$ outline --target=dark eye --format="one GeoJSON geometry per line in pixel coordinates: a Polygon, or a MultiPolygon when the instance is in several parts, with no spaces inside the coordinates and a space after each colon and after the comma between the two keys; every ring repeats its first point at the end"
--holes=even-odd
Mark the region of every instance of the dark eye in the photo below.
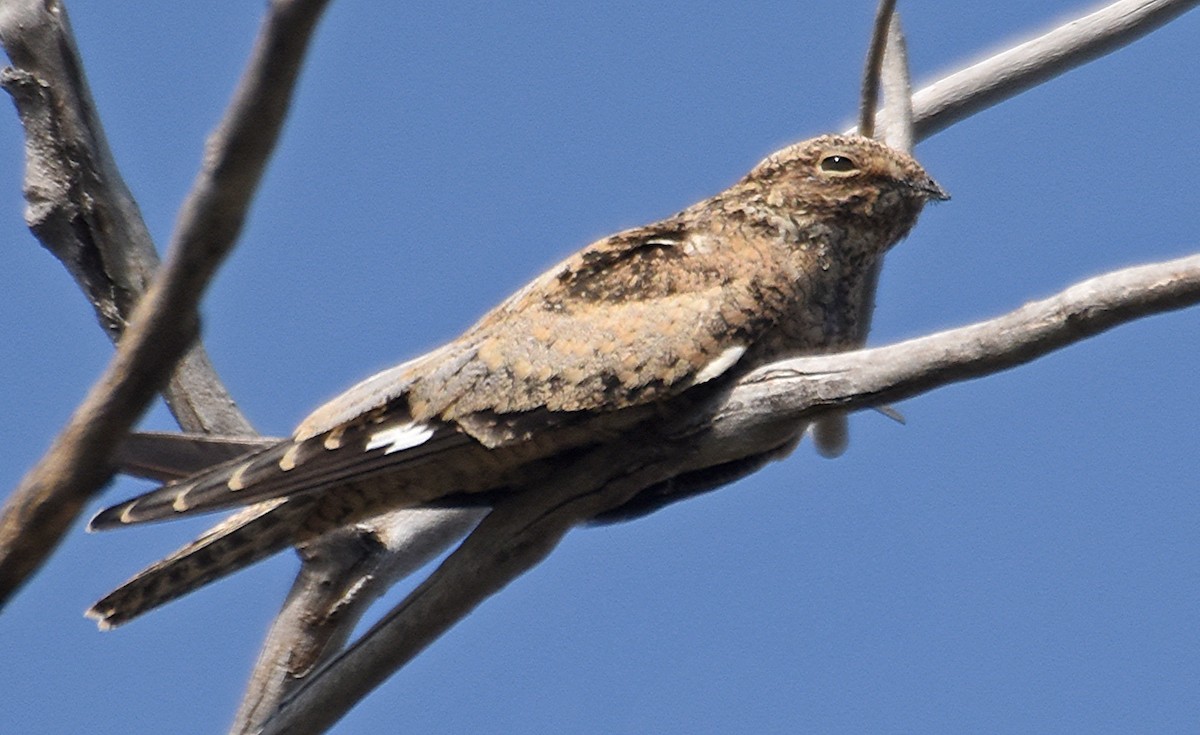
{"type": "Polygon", "coordinates": [[[850,173],[858,171],[858,167],[854,160],[844,155],[833,154],[822,158],[819,164],[822,171],[833,173],[850,173]]]}

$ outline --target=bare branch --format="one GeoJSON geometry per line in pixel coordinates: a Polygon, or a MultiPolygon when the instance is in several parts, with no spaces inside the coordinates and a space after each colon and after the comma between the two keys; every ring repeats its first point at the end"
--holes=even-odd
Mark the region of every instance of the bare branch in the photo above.
{"type": "Polygon", "coordinates": [[[1139,39],[1200,4],[1200,0],[1117,0],[1099,10],[1082,17],[1070,20],[1041,35],[956,71],[912,94],[915,141],[921,141],[962,120],[1139,39]]]}
{"type": "MultiPolygon", "coordinates": [[[[198,329],[197,302],[220,262],[233,246],[258,182],[280,130],[308,40],[326,0],[274,2],[234,100],[208,146],[203,167],[182,210],[165,265],[134,310],[133,317],[112,361],[41,461],[27,474],[6,505],[0,524],[0,605],[41,565],[89,499],[112,475],[108,458],[166,380],[177,361],[195,339],[198,329]]],[[[61,6],[54,5],[55,13],[64,16],[61,6]]]]}
{"type": "Polygon", "coordinates": [[[1029,41],[1022,43],[949,75],[915,93],[913,97],[917,140],[923,140],[961,120],[1130,43],[1162,26],[1196,6],[1200,0],[1118,0],[1094,12],[1067,22],[1029,41]]]}
{"type": "Polygon", "coordinates": [[[887,38],[881,69],[881,80],[883,89],[884,107],[879,117],[880,137],[894,148],[911,153],[915,142],[914,117],[911,93],[911,80],[906,45],[899,13],[893,13],[888,29],[887,38]]]}
{"type": "Polygon", "coordinates": [[[354,628],[371,604],[392,586],[466,536],[485,514],[483,509],[450,510],[434,509],[414,509],[393,512],[323,537],[301,552],[303,563],[292,588],[264,642],[230,732],[235,733],[256,732],[278,710],[281,703],[313,669],[336,655],[345,645],[354,628]]]}
{"type": "Polygon", "coordinates": [[[255,433],[254,427],[239,409],[233,398],[217,374],[202,344],[197,340],[175,367],[167,384],[161,391],[171,413],[184,431],[233,436],[249,436],[255,433]]]}
{"type": "Polygon", "coordinates": [[[695,417],[693,425],[650,438],[643,435],[598,449],[555,475],[554,483],[530,488],[499,505],[437,570],[347,652],[310,678],[268,723],[263,734],[323,732],[360,699],[482,601],[545,557],[571,527],[627,500],[643,488],[690,471],[721,465],[735,458],[769,452],[795,435],[796,427],[828,411],[866,408],[1013,367],[1140,317],[1200,303],[1200,254],[1164,263],[1131,268],[1092,279],[988,321],[881,348],[783,361],[751,373],[726,395],[721,406],[695,417]]]}
{"type": "MultiPolygon", "coordinates": [[[[4,7],[0,30],[10,57],[18,68],[7,70],[4,82],[17,103],[26,133],[26,170],[27,222],[38,239],[64,264],[90,300],[106,333],[117,342],[127,325],[133,309],[160,263],[148,230],[112,156],[88,87],[65,11],[60,5],[14,1],[4,7]]],[[[460,520],[477,515],[450,511],[425,512],[378,519],[369,526],[337,534],[312,546],[300,574],[301,579],[353,579],[352,568],[377,585],[354,585],[362,609],[373,599],[370,590],[383,591],[395,580],[462,537],[473,523],[460,520]],[[382,559],[378,539],[395,542],[395,555],[382,559]],[[433,532],[434,517],[446,520],[441,534],[433,532]],[[424,548],[418,540],[442,539],[435,548],[424,548]],[[353,556],[365,548],[374,552],[359,560],[353,556]],[[340,574],[333,567],[337,561],[348,565],[340,574]],[[419,517],[415,526],[402,521],[414,515],[419,517]]],[[[254,432],[216,374],[198,341],[178,365],[163,393],[183,431],[248,436],[254,432]]],[[[280,628],[324,633],[334,620],[345,618],[330,611],[355,610],[350,600],[335,599],[326,610],[321,604],[329,601],[328,587],[297,583],[294,591],[321,590],[326,594],[306,607],[291,597],[278,621],[280,628]],[[298,619],[328,621],[323,628],[288,621],[288,610],[304,610],[298,619]]],[[[195,455],[196,442],[161,436],[151,447],[144,441],[124,442],[115,461],[128,471],[161,471],[163,440],[173,449],[166,462],[177,470],[182,452],[195,455]],[[146,465],[148,457],[159,467],[146,465]]],[[[286,638],[281,649],[289,654],[298,648],[337,650],[354,623],[332,644],[286,638]]],[[[257,671],[248,687],[249,697],[270,696],[271,688],[257,671]]],[[[216,462],[200,455],[195,462],[216,462]]],[[[244,443],[234,443],[231,450],[238,451],[244,443]]]]}
{"type": "Polygon", "coordinates": [[[722,426],[736,414],[745,414],[746,427],[760,422],[757,416],[769,411],[778,420],[801,420],[813,410],[835,406],[853,410],[907,398],[950,384],[993,374],[1025,363],[1130,321],[1200,304],[1200,253],[1170,261],[1127,268],[1083,281],[1047,299],[1032,302],[1009,313],[990,320],[883,347],[819,357],[797,358],[762,368],[744,379],[714,421],[714,440],[730,440],[741,428],[741,419],[722,426]]]}
{"type": "MultiPolygon", "coordinates": [[[[4,70],[0,82],[12,95],[26,132],[26,222],[42,244],[64,264],[91,302],[102,327],[114,342],[118,340],[160,261],[139,210],[112,157],[89,90],[67,17],[61,5],[15,0],[0,11],[0,37],[15,67],[4,70]]],[[[163,393],[183,430],[246,434],[252,430],[216,376],[201,346],[195,345],[178,368],[163,393]]]]}
{"type": "Polygon", "coordinates": [[[866,58],[860,101],[859,130],[861,135],[868,137],[875,137],[875,123],[880,81],[881,69],[886,46],[888,42],[888,33],[895,6],[895,0],[880,0],[874,21],[872,34],[866,58]]]}
{"type": "MultiPolygon", "coordinates": [[[[1006,51],[993,58],[1004,63],[984,62],[949,77],[962,79],[945,100],[954,103],[935,108],[921,107],[918,101],[932,99],[929,92],[940,88],[945,80],[930,86],[910,100],[908,94],[907,60],[898,20],[889,27],[888,57],[884,67],[887,114],[899,111],[885,123],[888,142],[910,150],[914,137],[926,137],[952,123],[941,124],[941,117],[955,110],[963,118],[1048,79],[1145,34],[1188,9],[1196,3],[1150,3],[1155,7],[1136,7],[1124,0],[1081,20],[1069,22],[1043,36],[1038,43],[1018,46],[1027,50],[1027,59],[1006,51]],[[1010,75],[1001,93],[996,92],[996,81],[990,74],[1010,75]],[[920,119],[922,127],[913,130],[913,118],[920,119]],[[983,74],[971,69],[992,70],[983,74]],[[1009,69],[1022,69],[1017,75],[1009,69]]],[[[417,621],[411,611],[405,613],[407,624],[424,631],[413,636],[437,635],[429,631],[444,631],[479,602],[474,602],[440,608],[435,619],[417,621]]],[[[390,650],[409,650],[414,655],[429,642],[399,644],[391,634],[376,642],[378,626],[363,636],[355,647],[369,649],[377,646],[390,650]]],[[[779,433],[770,432],[759,441],[776,447],[793,437],[797,418],[773,426],[779,433]]],[[[297,697],[314,699],[314,707],[327,708],[332,704],[306,688],[297,697]]],[[[876,396],[872,406],[899,396],[876,396]]],[[[836,424],[828,413],[816,425],[836,424]]],[[[479,583],[499,589],[508,581],[479,583]]],[[[272,731],[284,731],[278,721],[270,720],[272,731]]],[[[377,683],[355,689],[363,696],[377,683]]],[[[476,543],[501,543],[499,539],[476,539],[476,543]]],[[[281,722],[295,724],[296,718],[290,714],[281,722]]],[[[480,526],[472,536],[487,532],[488,526],[480,526]]],[[[398,669],[406,660],[391,659],[398,669]]],[[[355,668],[338,660],[333,666],[355,668]]],[[[744,427],[740,436],[754,435],[744,427]]],[[[335,674],[353,679],[354,673],[335,674]]],[[[376,584],[375,580],[363,580],[364,585],[376,584]]],[[[342,624],[353,626],[348,616],[342,624]]]]}
{"type": "Polygon", "coordinates": [[[675,475],[683,458],[668,441],[645,441],[645,435],[604,446],[555,473],[552,481],[531,486],[499,503],[439,568],[357,643],[335,659],[331,665],[315,673],[262,729],[263,735],[289,733],[300,735],[323,732],[348,711],[353,705],[488,597],[544,559],[571,528],[610,508],[619,506],[643,488],[675,475]],[[630,452],[637,454],[631,463],[630,452]]]}

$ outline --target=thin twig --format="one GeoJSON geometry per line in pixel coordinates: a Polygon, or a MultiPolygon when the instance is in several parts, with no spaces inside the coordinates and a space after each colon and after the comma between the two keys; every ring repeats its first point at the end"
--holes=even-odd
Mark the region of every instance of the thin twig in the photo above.
{"type": "Polygon", "coordinates": [[[370,605],[397,582],[465,537],[486,513],[483,509],[414,509],[391,512],[373,519],[368,523],[336,531],[301,551],[302,564],[296,579],[263,644],[232,725],[230,733],[256,733],[312,670],[337,655],[370,605]]]}
{"type": "Polygon", "coordinates": [[[899,13],[893,13],[887,32],[887,42],[881,67],[881,77],[884,105],[881,115],[882,129],[880,138],[896,149],[911,153],[915,142],[914,117],[911,93],[911,78],[906,45],[899,13]]]}

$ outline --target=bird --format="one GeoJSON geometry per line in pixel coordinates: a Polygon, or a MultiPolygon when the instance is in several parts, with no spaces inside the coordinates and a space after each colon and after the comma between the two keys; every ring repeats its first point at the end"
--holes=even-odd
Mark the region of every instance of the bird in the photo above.
{"type": "MultiPolygon", "coordinates": [[[[171,556],[144,570],[87,611],[106,629],[269,555],[388,510],[468,502],[515,488],[549,466],[540,460],[610,438],[687,409],[701,395],[762,365],[788,357],[853,349],[862,344],[870,317],[874,273],[884,253],[909,233],[926,203],[950,198],[911,155],[863,136],[828,134],[793,144],[769,155],[729,188],[660,221],[599,239],[549,269],[490,311],[456,339],[426,354],[372,376],[310,413],[288,438],[218,463],[97,513],[88,529],[100,530],[224,509],[243,509],[171,556]]],[[[834,423],[829,444],[843,441],[834,423]]]]}

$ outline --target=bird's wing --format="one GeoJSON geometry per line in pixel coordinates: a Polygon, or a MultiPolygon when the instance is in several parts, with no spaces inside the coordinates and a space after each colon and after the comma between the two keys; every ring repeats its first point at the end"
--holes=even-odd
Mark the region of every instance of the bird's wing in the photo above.
{"type": "Polygon", "coordinates": [[[379,372],[358,383],[321,406],[306,417],[295,430],[292,438],[302,441],[351,423],[363,416],[380,410],[402,399],[414,381],[425,371],[436,369],[442,364],[448,364],[440,369],[448,369],[470,358],[471,346],[458,340],[396,366],[379,372]]]}
{"type": "MultiPolygon", "coordinates": [[[[518,416],[528,426],[533,411],[554,422],[553,414],[578,411],[609,411],[659,399],[721,375],[735,364],[759,330],[779,316],[755,301],[754,285],[745,272],[729,272],[728,258],[720,258],[704,235],[684,231],[672,220],[606,237],[550,269],[495,308],[458,339],[437,350],[370,377],[317,409],[300,424],[293,438],[305,440],[403,400],[414,421],[460,421],[475,414],[518,416]]],[[[504,441],[504,437],[475,436],[490,447],[504,441]]],[[[762,270],[758,265],[742,271],[762,270]]]]}
{"type": "Polygon", "coordinates": [[[442,348],[365,380],[308,416],[291,439],[230,460],[100,512],[90,524],[95,530],[359,484],[356,493],[384,494],[375,484],[364,490],[364,482],[387,476],[387,506],[426,504],[445,494],[489,489],[460,486],[480,462],[499,475],[507,462],[519,462],[596,439],[584,426],[602,423],[611,431],[611,416],[719,377],[736,364],[770,314],[758,313],[744,279],[716,268],[688,234],[660,226],[635,230],[600,241],[570,258],[497,307],[459,339],[442,348]],[[521,450],[485,457],[487,450],[524,445],[521,450]]]}
{"type": "Polygon", "coordinates": [[[549,412],[610,411],[659,400],[722,375],[735,365],[760,332],[779,319],[778,308],[773,312],[753,274],[765,270],[760,263],[738,263],[705,239],[706,235],[682,231],[668,222],[630,231],[602,240],[555,267],[487,315],[459,341],[471,346],[459,362],[446,361],[423,373],[409,385],[409,406],[415,419],[459,420],[477,414],[520,415],[535,411],[549,412]]]}

